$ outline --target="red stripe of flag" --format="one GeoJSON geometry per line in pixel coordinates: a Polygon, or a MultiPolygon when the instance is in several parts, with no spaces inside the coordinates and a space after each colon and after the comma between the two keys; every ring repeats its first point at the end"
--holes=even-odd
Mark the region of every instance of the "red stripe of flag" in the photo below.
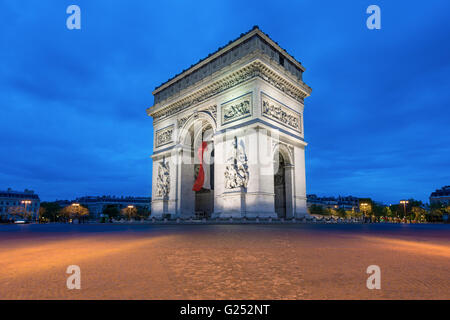
{"type": "Polygon", "coordinates": [[[202,188],[204,184],[205,174],[203,167],[203,155],[207,148],[207,142],[202,142],[202,144],[199,148],[198,152],[198,156],[200,161],[199,172],[196,180],[194,183],[192,190],[195,191],[200,191],[202,188]]]}

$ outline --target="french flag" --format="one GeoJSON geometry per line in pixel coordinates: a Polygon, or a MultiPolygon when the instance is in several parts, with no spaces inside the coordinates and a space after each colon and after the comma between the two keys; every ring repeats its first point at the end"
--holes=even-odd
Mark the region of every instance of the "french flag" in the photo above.
{"type": "Polygon", "coordinates": [[[194,183],[192,190],[195,191],[199,191],[203,188],[204,189],[211,189],[210,174],[210,166],[209,162],[206,161],[207,156],[208,156],[207,152],[208,148],[208,142],[203,141],[201,145],[198,150],[198,157],[200,161],[199,170],[197,178],[194,183]]]}

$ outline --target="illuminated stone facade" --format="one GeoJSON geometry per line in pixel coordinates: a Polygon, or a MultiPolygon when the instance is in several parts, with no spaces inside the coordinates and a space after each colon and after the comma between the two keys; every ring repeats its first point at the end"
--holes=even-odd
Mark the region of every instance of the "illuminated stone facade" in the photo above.
{"type": "Polygon", "coordinates": [[[305,158],[305,146],[303,124],[304,99],[310,95],[311,89],[302,81],[303,66],[256,27],[177,76],[171,79],[154,90],[155,104],[146,111],[153,119],[155,133],[153,154],[152,215],[157,216],[169,215],[182,218],[200,217],[221,218],[237,217],[262,218],[299,218],[306,215],[305,158]],[[205,156],[209,161],[210,176],[212,189],[192,190],[199,164],[198,150],[203,141],[208,144],[205,156]]]}

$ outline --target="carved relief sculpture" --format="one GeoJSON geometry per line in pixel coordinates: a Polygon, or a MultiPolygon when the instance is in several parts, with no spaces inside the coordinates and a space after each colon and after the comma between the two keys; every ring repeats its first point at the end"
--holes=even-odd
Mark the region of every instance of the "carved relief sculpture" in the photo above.
{"type": "Polygon", "coordinates": [[[233,101],[226,103],[222,105],[222,124],[224,124],[237,120],[250,116],[251,116],[251,94],[248,94],[243,97],[233,101]]]}
{"type": "Polygon", "coordinates": [[[215,121],[217,118],[217,106],[215,105],[210,106],[208,107],[208,111],[214,119],[215,121]]]}
{"type": "Polygon", "coordinates": [[[164,159],[159,164],[158,168],[157,183],[156,181],[157,192],[156,192],[158,197],[166,197],[169,195],[170,187],[170,169],[169,162],[164,159]]]}
{"type": "Polygon", "coordinates": [[[272,99],[263,94],[262,95],[262,114],[267,117],[283,124],[290,128],[295,130],[301,132],[301,119],[299,114],[293,111],[272,99]]]}
{"type": "Polygon", "coordinates": [[[180,128],[184,126],[184,125],[188,120],[190,116],[186,116],[184,117],[183,117],[177,120],[177,127],[180,128]]]}
{"type": "Polygon", "coordinates": [[[231,189],[241,187],[247,188],[247,185],[249,180],[248,161],[247,156],[245,152],[245,146],[243,141],[241,140],[239,144],[238,143],[237,137],[234,137],[233,146],[233,150],[232,155],[227,161],[228,163],[225,169],[225,189],[231,189]]]}
{"type": "Polygon", "coordinates": [[[162,129],[157,132],[156,133],[156,147],[160,147],[161,146],[169,143],[172,142],[173,128],[173,126],[170,126],[170,127],[162,129]]]}
{"type": "MultiPolygon", "coordinates": [[[[304,99],[307,95],[304,92],[297,89],[280,77],[275,75],[273,71],[266,67],[261,62],[255,62],[237,73],[227,76],[227,77],[216,82],[206,90],[185,98],[173,104],[169,105],[162,111],[153,114],[154,121],[157,122],[190,107],[190,106],[201,102],[215,95],[250,79],[255,77],[259,77],[293,98],[302,103],[304,99]]],[[[310,91],[309,87],[305,90],[310,91]]]]}

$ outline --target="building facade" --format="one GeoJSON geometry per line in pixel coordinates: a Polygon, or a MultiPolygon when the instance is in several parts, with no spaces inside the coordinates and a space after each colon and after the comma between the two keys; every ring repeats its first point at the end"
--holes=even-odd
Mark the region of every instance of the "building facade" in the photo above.
{"type": "Polygon", "coordinates": [[[70,203],[78,203],[88,208],[90,216],[95,219],[98,219],[108,205],[112,205],[116,206],[119,210],[125,208],[129,206],[133,206],[137,208],[142,208],[143,210],[150,211],[151,209],[151,197],[132,197],[100,196],[83,196],[85,197],[80,197],[70,203]]]}
{"type": "Polygon", "coordinates": [[[429,199],[430,199],[430,204],[438,204],[438,203],[446,205],[450,205],[450,186],[445,186],[440,189],[438,189],[434,192],[432,192],[429,199]]]}
{"type": "Polygon", "coordinates": [[[201,216],[206,217],[270,217],[287,218],[302,217],[306,215],[305,150],[303,119],[304,99],[310,95],[312,89],[302,81],[304,67],[258,28],[258,26],[163,84],[153,91],[154,105],[146,111],[152,117],[154,130],[152,192],[152,215],[188,218],[201,216]]]}
{"type": "Polygon", "coordinates": [[[312,205],[320,206],[324,208],[333,209],[343,209],[347,211],[352,211],[359,212],[359,198],[351,196],[347,196],[329,197],[319,197],[315,194],[311,194],[307,196],[307,203],[308,209],[312,205]]]}
{"type": "Polygon", "coordinates": [[[9,188],[5,191],[0,191],[0,212],[1,220],[15,220],[20,219],[35,220],[38,216],[40,205],[40,200],[38,195],[34,193],[34,191],[26,189],[23,191],[15,191],[9,188]]]}

